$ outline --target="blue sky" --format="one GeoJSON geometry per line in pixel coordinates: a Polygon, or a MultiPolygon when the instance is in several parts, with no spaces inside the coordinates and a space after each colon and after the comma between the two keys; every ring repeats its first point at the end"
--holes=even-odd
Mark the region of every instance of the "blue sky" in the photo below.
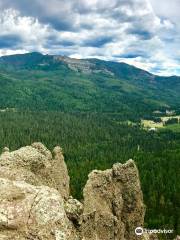
{"type": "Polygon", "coordinates": [[[152,72],[161,75],[180,75],[180,0],[81,0],[53,0],[49,1],[41,0],[0,0],[0,55],[5,55],[37,51],[47,54],[65,55],[77,58],[87,58],[94,57],[107,60],[122,61],[152,72]]]}

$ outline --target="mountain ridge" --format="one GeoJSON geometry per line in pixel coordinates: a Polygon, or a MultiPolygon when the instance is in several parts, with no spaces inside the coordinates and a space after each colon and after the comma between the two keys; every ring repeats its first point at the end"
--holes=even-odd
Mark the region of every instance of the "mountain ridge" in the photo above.
{"type": "Polygon", "coordinates": [[[156,110],[174,109],[179,111],[180,101],[179,95],[180,89],[180,77],[176,76],[168,77],[163,77],[154,75],[148,72],[125,63],[120,63],[95,59],[74,59],[63,56],[45,55],[35,52],[31,53],[6,56],[0,58],[0,83],[2,87],[0,101],[0,108],[13,108],[35,110],[78,111],[105,112],[116,112],[131,115],[138,115],[140,116],[150,114],[156,110]]]}
{"type": "Polygon", "coordinates": [[[124,62],[120,62],[109,60],[103,60],[99,58],[73,58],[63,55],[57,55],[47,54],[43,54],[39,52],[27,52],[29,53],[19,54],[13,54],[0,56],[0,62],[2,65],[2,60],[5,60],[5,63],[7,59],[16,59],[17,57],[30,56],[35,56],[51,58],[51,57],[54,58],[58,59],[59,57],[60,61],[62,61],[67,62],[65,61],[66,59],[70,60],[74,60],[78,62],[82,62],[81,61],[93,63],[94,62],[100,62],[116,64],[127,66],[129,66],[133,68],[144,72],[150,75],[152,75],[158,77],[180,77],[180,76],[176,75],[167,76],[157,75],[159,74],[154,74],[144,69],[142,69],[133,65],[124,62]]]}

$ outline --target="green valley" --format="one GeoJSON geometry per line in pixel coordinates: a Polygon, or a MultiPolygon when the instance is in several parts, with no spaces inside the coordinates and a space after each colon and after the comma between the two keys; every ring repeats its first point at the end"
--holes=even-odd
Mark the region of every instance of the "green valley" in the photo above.
{"type": "Polygon", "coordinates": [[[71,179],[71,189],[74,197],[82,200],[82,190],[90,171],[94,169],[103,169],[111,168],[112,164],[118,162],[123,163],[129,159],[134,159],[139,169],[145,203],[147,208],[145,221],[148,228],[174,229],[174,236],[180,233],[180,213],[179,202],[180,184],[179,180],[180,158],[180,124],[171,122],[158,131],[148,131],[142,127],[141,119],[146,119],[146,124],[158,124],[164,117],[168,119],[171,112],[179,117],[180,111],[180,77],[175,76],[169,77],[160,77],[126,64],[92,59],[79,60],[60,56],[43,55],[39,53],[26,54],[0,57],[0,149],[6,146],[13,150],[25,145],[40,141],[50,149],[59,144],[63,149],[71,179]]]}

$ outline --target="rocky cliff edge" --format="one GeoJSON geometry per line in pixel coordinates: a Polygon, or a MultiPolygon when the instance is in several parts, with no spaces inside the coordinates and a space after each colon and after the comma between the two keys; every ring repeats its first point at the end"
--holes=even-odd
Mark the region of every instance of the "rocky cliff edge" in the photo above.
{"type": "Polygon", "coordinates": [[[83,192],[84,199],[82,203],[70,196],[69,187],[69,178],[67,169],[62,152],[61,147],[55,147],[52,153],[41,143],[34,143],[30,146],[23,147],[16,151],[10,152],[8,148],[3,149],[3,152],[0,157],[0,240],[119,240],[154,239],[154,236],[136,236],[135,231],[136,227],[143,227],[145,211],[137,167],[132,159],[126,163],[122,164],[118,163],[113,165],[112,169],[101,171],[95,170],[89,174],[88,180],[83,192]]]}

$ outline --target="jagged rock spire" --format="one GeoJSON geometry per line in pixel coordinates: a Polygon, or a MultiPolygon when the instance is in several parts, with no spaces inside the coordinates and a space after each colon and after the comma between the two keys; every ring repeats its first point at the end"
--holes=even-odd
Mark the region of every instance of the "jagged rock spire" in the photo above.
{"type": "Polygon", "coordinates": [[[101,171],[95,170],[89,174],[89,178],[83,192],[84,196],[83,204],[69,196],[69,178],[67,169],[62,152],[61,147],[55,147],[52,153],[41,143],[34,143],[30,146],[23,147],[16,151],[10,152],[6,149],[0,157],[0,240],[33,240],[38,239],[42,240],[46,239],[51,240],[123,240],[150,239],[148,235],[137,237],[134,232],[136,227],[143,226],[145,209],[143,204],[143,200],[138,173],[135,163],[131,160],[124,164],[117,163],[113,165],[112,169],[101,171]]]}

